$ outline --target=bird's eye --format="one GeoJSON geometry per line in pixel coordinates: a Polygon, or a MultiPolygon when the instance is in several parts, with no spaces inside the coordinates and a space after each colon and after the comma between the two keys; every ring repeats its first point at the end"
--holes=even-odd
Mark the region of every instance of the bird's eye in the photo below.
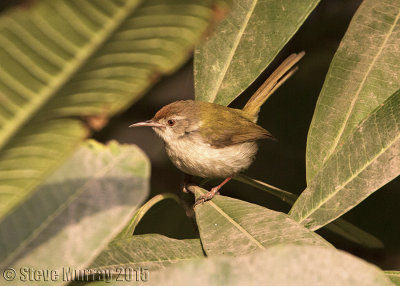
{"type": "Polygon", "coordinates": [[[171,119],[167,121],[168,125],[170,126],[174,126],[176,122],[175,120],[171,119]]]}

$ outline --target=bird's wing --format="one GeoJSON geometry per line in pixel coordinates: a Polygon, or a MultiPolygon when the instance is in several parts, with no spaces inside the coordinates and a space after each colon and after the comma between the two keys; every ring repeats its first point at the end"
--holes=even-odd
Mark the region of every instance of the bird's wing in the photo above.
{"type": "Polygon", "coordinates": [[[266,130],[260,126],[250,121],[249,119],[242,116],[241,111],[227,107],[215,104],[211,105],[207,104],[207,112],[200,112],[201,120],[202,123],[200,127],[200,131],[203,139],[211,145],[217,148],[221,148],[226,146],[255,141],[261,139],[274,139],[274,137],[266,130]]]}

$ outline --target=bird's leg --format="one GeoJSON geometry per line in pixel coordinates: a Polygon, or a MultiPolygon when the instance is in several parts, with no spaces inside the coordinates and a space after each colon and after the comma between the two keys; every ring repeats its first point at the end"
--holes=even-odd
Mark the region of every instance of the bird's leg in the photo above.
{"type": "Polygon", "coordinates": [[[217,186],[212,188],[210,191],[205,194],[198,197],[198,198],[195,202],[194,207],[197,205],[205,202],[212,199],[218,192],[220,188],[230,181],[232,177],[227,177],[224,181],[217,186]]]}
{"type": "Polygon", "coordinates": [[[188,187],[189,187],[192,177],[192,176],[185,173],[184,172],[184,176],[182,190],[185,193],[189,193],[188,187]]]}

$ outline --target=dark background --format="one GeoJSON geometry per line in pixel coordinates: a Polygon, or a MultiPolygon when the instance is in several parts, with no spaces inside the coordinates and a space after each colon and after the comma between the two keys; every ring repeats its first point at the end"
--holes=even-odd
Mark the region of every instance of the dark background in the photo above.
{"type": "MultiPolygon", "coordinates": [[[[276,142],[261,142],[257,160],[245,174],[291,192],[299,194],[306,187],[305,174],[305,155],[307,134],[317,99],[333,56],[355,12],[362,1],[356,0],[326,0],[321,2],[297,33],[269,67],[231,106],[241,107],[278,64],[292,52],[306,51],[306,56],[299,62],[299,71],[267,101],[261,110],[259,124],[271,132],[280,141],[276,142]]],[[[145,96],[122,114],[114,117],[104,129],[93,136],[98,140],[104,142],[114,139],[122,143],[136,144],[146,152],[152,164],[151,191],[153,196],[159,193],[170,192],[180,194],[182,175],[170,162],[164,151],[162,141],[148,128],[127,129],[129,124],[143,120],[150,119],[159,108],[175,100],[194,98],[192,64],[194,62],[190,61],[176,73],[163,79],[145,96]]],[[[400,179],[397,178],[382,188],[345,215],[344,218],[381,239],[385,245],[385,249],[366,249],[322,230],[320,233],[337,247],[350,252],[378,265],[385,270],[400,269],[400,179]]],[[[238,198],[274,209],[287,212],[289,207],[277,199],[261,191],[237,182],[230,182],[221,190],[224,195],[238,198]]],[[[31,1],[1,0],[0,11],[12,5],[29,5],[31,1]]],[[[208,187],[219,183],[214,180],[208,187]]]]}

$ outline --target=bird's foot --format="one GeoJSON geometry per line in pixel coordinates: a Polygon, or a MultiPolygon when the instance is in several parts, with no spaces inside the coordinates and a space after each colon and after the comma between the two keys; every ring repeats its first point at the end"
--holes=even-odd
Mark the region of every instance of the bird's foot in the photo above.
{"type": "Polygon", "coordinates": [[[219,194],[219,191],[221,187],[231,180],[231,177],[227,177],[224,181],[217,186],[212,188],[210,191],[205,194],[198,197],[195,202],[193,206],[193,208],[197,206],[198,205],[210,200],[217,194],[219,194]]]}
{"type": "Polygon", "coordinates": [[[207,201],[211,200],[216,194],[220,194],[219,193],[220,186],[219,186],[212,188],[210,191],[205,194],[198,197],[195,202],[193,206],[193,208],[200,204],[202,204],[207,201]]]}

